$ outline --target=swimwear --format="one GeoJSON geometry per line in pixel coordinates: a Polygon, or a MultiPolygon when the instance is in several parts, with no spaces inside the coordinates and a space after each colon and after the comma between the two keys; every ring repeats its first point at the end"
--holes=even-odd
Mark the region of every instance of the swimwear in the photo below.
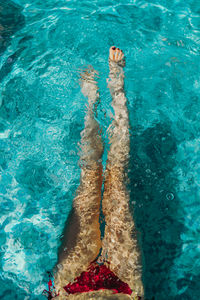
{"type": "MultiPolygon", "coordinates": [[[[88,292],[102,290],[112,290],[114,294],[121,293],[131,295],[132,291],[128,284],[119,279],[109,268],[104,265],[91,264],[88,270],[81,273],[81,275],[77,277],[73,283],[70,283],[63,287],[67,294],[72,294],[88,292]]],[[[48,285],[49,287],[49,291],[43,291],[46,293],[49,300],[57,296],[53,295],[53,284],[50,278],[48,285]]],[[[138,295],[137,300],[142,299],[138,295]]]]}
{"type": "Polygon", "coordinates": [[[96,291],[102,289],[106,289],[113,290],[115,294],[116,293],[122,293],[130,295],[132,294],[132,291],[128,285],[128,284],[122,281],[108,268],[104,265],[92,265],[89,267],[89,271],[82,272],[80,276],[76,278],[74,283],[70,283],[64,287],[65,291],[69,294],[72,294],[92,291],[96,291]]]}

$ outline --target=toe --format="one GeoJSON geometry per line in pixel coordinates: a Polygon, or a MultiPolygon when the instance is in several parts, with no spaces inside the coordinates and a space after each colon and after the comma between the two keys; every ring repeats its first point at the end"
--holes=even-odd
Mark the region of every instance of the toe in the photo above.
{"type": "Polygon", "coordinates": [[[123,59],[124,55],[121,49],[118,57],[119,61],[123,59]]]}
{"type": "Polygon", "coordinates": [[[118,48],[117,47],[115,57],[115,61],[118,62],[119,61],[120,53],[120,49],[118,48]]]}
{"type": "Polygon", "coordinates": [[[114,46],[113,45],[110,49],[110,55],[109,55],[111,60],[114,60],[115,58],[116,47],[114,46]]]}

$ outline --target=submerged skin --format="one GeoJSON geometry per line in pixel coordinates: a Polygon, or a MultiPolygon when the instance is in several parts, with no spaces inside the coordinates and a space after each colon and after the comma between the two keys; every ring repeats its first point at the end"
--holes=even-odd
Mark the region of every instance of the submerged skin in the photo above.
{"type": "Polygon", "coordinates": [[[56,299],[132,299],[138,295],[143,298],[144,293],[143,289],[142,276],[141,254],[138,243],[134,221],[129,210],[129,193],[126,188],[126,169],[130,150],[129,127],[129,121],[124,90],[124,73],[123,69],[124,63],[124,55],[122,51],[115,47],[111,47],[109,57],[110,74],[108,86],[112,96],[112,104],[115,114],[110,133],[110,149],[105,174],[104,190],[102,206],[106,224],[103,240],[100,237],[100,226],[99,221],[101,194],[102,178],[102,168],[101,159],[103,151],[103,146],[100,134],[99,125],[94,117],[95,111],[94,107],[99,98],[98,88],[94,79],[95,72],[92,68],[82,74],[82,92],[88,99],[88,107],[85,119],[85,128],[81,135],[81,178],[80,185],[73,203],[73,209],[71,217],[64,236],[65,251],[60,252],[58,268],[55,278],[55,284],[56,290],[59,294],[56,299]],[[101,249],[101,255],[98,261],[102,261],[121,280],[128,284],[133,291],[131,296],[124,294],[113,294],[113,290],[102,290],[71,295],[67,295],[63,287],[80,275],[84,270],[85,272],[99,254],[101,249]],[[70,236],[73,231],[73,238],[70,236]]]}

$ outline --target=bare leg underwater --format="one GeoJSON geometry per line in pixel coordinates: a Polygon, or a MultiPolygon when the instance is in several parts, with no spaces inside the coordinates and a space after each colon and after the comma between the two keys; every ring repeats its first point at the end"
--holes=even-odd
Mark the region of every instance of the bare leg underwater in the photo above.
{"type": "Polygon", "coordinates": [[[124,55],[122,51],[115,47],[111,47],[109,58],[110,73],[108,86],[112,96],[112,104],[115,114],[110,133],[110,149],[106,166],[104,190],[102,206],[106,224],[105,229],[105,233],[102,242],[100,236],[100,226],[99,221],[101,194],[102,178],[102,168],[101,159],[103,151],[103,147],[101,139],[99,126],[95,118],[95,107],[99,98],[99,92],[94,78],[95,72],[92,68],[85,71],[82,75],[82,92],[88,99],[88,105],[85,120],[85,128],[81,135],[81,178],[80,185],[73,203],[73,208],[64,237],[64,250],[60,254],[58,268],[55,278],[55,282],[56,290],[59,294],[58,299],[123,299],[142,299],[144,294],[142,280],[142,269],[140,252],[135,225],[129,209],[129,202],[130,198],[129,193],[126,187],[126,170],[128,162],[130,149],[129,124],[129,120],[124,89],[124,55]],[[86,271],[99,254],[101,249],[102,250],[100,259],[119,279],[128,284],[132,291],[132,295],[120,294],[113,294],[112,290],[100,289],[102,290],[67,295],[63,287],[70,283],[84,271],[86,271]]]}
{"type": "Polygon", "coordinates": [[[105,232],[102,244],[102,255],[109,263],[110,268],[120,279],[129,284],[130,288],[138,295],[143,296],[142,271],[141,258],[135,225],[129,209],[129,204],[130,196],[126,186],[127,167],[129,158],[130,148],[129,119],[127,107],[127,101],[124,90],[124,73],[123,68],[125,63],[123,59],[124,55],[120,49],[115,47],[110,47],[110,58],[109,62],[110,70],[109,81],[108,86],[112,96],[112,105],[114,109],[114,118],[110,134],[110,150],[108,154],[107,166],[106,167],[103,200],[103,211],[106,223],[105,232]]]}
{"type": "Polygon", "coordinates": [[[87,269],[91,262],[95,260],[101,248],[99,221],[101,194],[102,178],[102,167],[101,160],[103,149],[102,141],[101,140],[99,126],[94,117],[94,106],[98,99],[99,95],[97,86],[94,77],[94,70],[91,69],[82,74],[82,91],[85,96],[88,97],[88,105],[85,120],[85,128],[81,135],[81,141],[80,145],[81,149],[81,179],[77,194],[73,202],[73,208],[70,219],[68,229],[65,233],[65,245],[66,253],[65,251],[61,254],[57,272],[55,278],[55,283],[56,289],[59,293],[60,297],[64,293],[63,288],[68,283],[73,281],[82,271],[87,269]],[[76,232],[76,234],[72,242],[72,237],[76,232]]]}

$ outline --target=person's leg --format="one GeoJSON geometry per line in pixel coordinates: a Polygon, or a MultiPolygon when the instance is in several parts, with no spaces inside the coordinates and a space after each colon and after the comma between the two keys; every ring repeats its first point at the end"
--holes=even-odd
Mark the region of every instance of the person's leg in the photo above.
{"type": "Polygon", "coordinates": [[[108,156],[105,178],[103,201],[102,205],[106,223],[105,230],[105,234],[102,243],[102,258],[109,263],[109,267],[120,279],[129,284],[130,288],[139,296],[143,296],[142,271],[140,250],[139,249],[135,225],[129,209],[129,193],[126,188],[126,180],[127,166],[129,158],[130,147],[129,126],[129,121],[128,112],[126,104],[127,100],[124,91],[124,73],[123,69],[124,63],[122,50],[111,46],[109,63],[110,65],[110,76],[108,85],[110,89],[112,97],[112,104],[115,113],[113,123],[111,128],[110,145],[110,149],[108,156]]]}
{"type": "Polygon", "coordinates": [[[63,287],[74,280],[78,276],[87,269],[90,264],[98,256],[101,246],[99,218],[102,180],[102,165],[101,160],[103,149],[100,133],[99,125],[95,119],[94,115],[96,111],[95,104],[97,103],[99,96],[98,89],[94,78],[95,72],[91,68],[82,74],[81,84],[83,93],[88,99],[87,113],[85,119],[85,127],[81,135],[81,141],[80,145],[81,149],[81,155],[80,159],[81,169],[81,182],[77,192],[77,195],[73,202],[73,209],[64,236],[65,250],[61,254],[57,272],[55,276],[55,283],[56,291],[59,292],[61,299],[64,292],[63,287]]]}

